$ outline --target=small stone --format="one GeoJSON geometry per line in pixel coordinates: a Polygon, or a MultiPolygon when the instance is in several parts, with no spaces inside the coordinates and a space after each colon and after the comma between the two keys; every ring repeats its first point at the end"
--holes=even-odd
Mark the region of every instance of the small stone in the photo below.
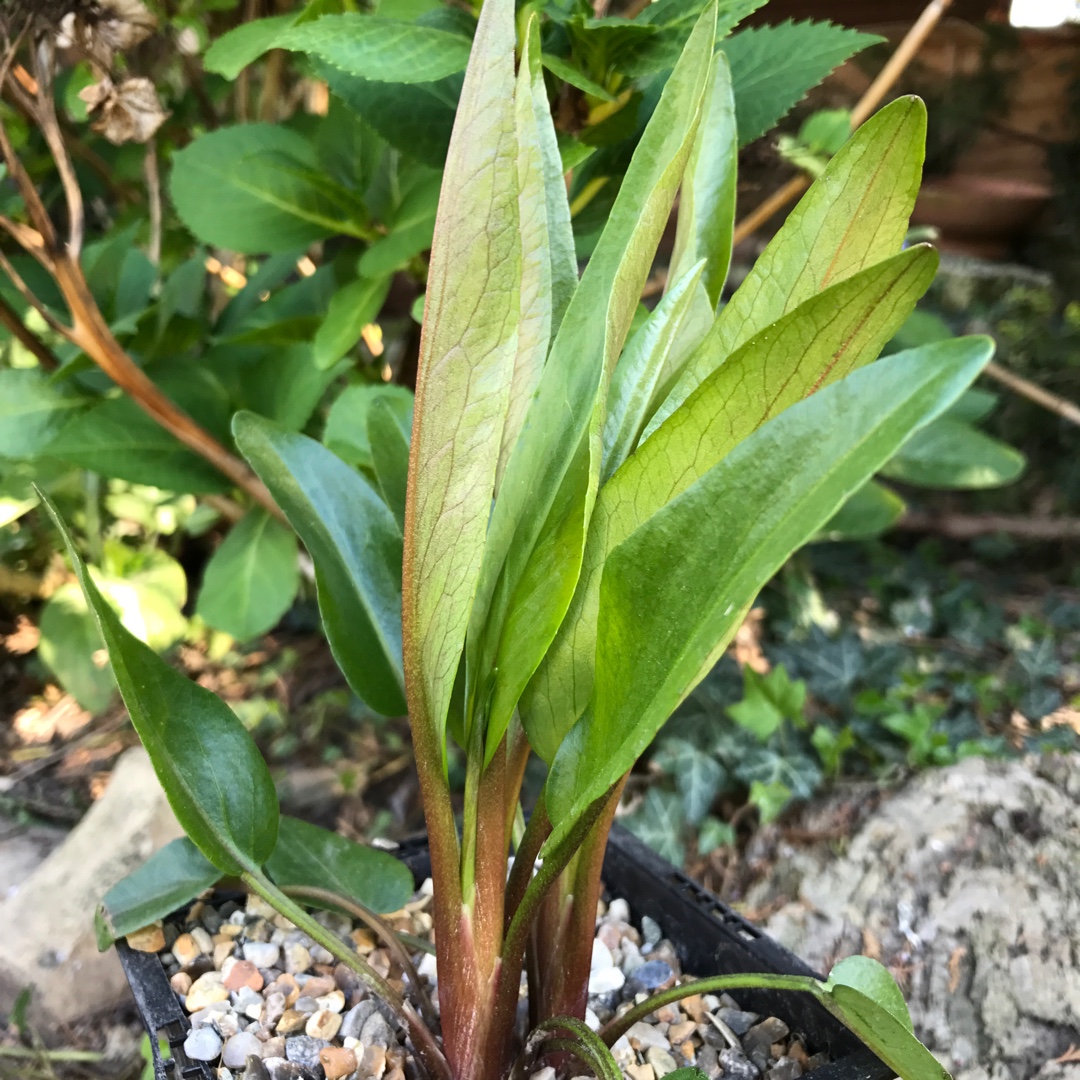
{"type": "Polygon", "coordinates": [[[752,1053],[753,1049],[762,1048],[769,1048],[773,1044],[779,1042],[787,1037],[789,1033],[788,1025],[778,1018],[774,1017],[768,1017],[750,1028],[745,1034],[744,1045],[748,1053],[752,1053]]]}
{"type": "Polygon", "coordinates": [[[393,1035],[389,1025],[384,1017],[377,1011],[369,1016],[363,1025],[359,1037],[366,1047],[388,1047],[393,1039],[393,1035]]]}
{"type": "Polygon", "coordinates": [[[313,944],[309,949],[309,953],[313,963],[323,965],[332,965],[335,960],[333,954],[323,947],[317,944],[313,944]]]}
{"type": "Polygon", "coordinates": [[[220,1056],[222,1048],[222,1039],[211,1026],[204,1026],[193,1030],[189,1033],[183,1044],[184,1053],[192,1060],[206,1062],[216,1061],[220,1056]]]}
{"type": "Polygon", "coordinates": [[[192,1028],[207,1025],[216,1026],[221,1018],[231,1010],[230,1001],[224,1000],[212,1003],[205,1008],[192,1013],[189,1018],[192,1028]]]}
{"type": "Polygon", "coordinates": [[[213,954],[213,960],[215,968],[222,969],[226,961],[233,956],[235,945],[234,941],[229,938],[221,942],[215,942],[213,954]]]}
{"type": "Polygon", "coordinates": [[[646,1059],[651,1066],[658,1080],[670,1073],[675,1071],[679,1066],[675,1059],[670,1052],[662,1048],[654,1046],[649,1048],[646,1053],[646,1059]]]}
{"type": "Polygon", "coordinates": [[[602,943],[609,951],[618,948],[622,939],[622,935],[618,926],[610,922],[604,921],[597,930],[596,941],[602,943]]]}
{"type": "Polygon", "coordinates": [[[631,1078],[631,1080],[655,1080],[655,1073],[651,1064],[646,1063],[644,1064],[634,1064],[627,1066],[625,1071],[631,1078]]]}
{"type": "Polygon", "coordinates": [[[286,946],[285,955],[285,966],[288,973],[294,975],[308,971],[312,963],[312,959],[310,951],[298,942],[286,946]]]}
{"type": "Polygon", "coordinates": [[[696,1049],[691,1041],[687,1040],[675,1046],[675,1051],[676,1055],[682,1058],[684,1063],[693,1066],[696,1062],[696,1049]]]}
{"type": "Polygon", "coordinates": [[[730,1047],[719,1052],[719,1062],[723,1069],[724,1080],[757,1080],[760,1073],[758,1068],[741,1052],[730,1047]]]}
{"type": "Polygon", "coordinates": [[[198,948],[200,955],[213,955],[214,944],[211,936],[202,926],[194,928],[189,934],[198,948]]]}
{"type": "Polygon", "coordinates": [[[286,1007],[292,1007],[300,996],[300,988],[292,975],[286,974],[280,974],[265,990],[266,995],[279,993],[283,995],[286,1007]]]}
{"type": "Polygon", "coordinates": [[[646,1050],[653,1047],[658,1047],[666,1050],[670,1050],[670,1042],[658,1028],[640,1021],[631,1026],[626,1033],[632,1047],[637,1050],[646,1050]]]}
{"type": "MultiPolygon", "coordinates": [[[[406,1080],[404,1071],[402,1067],[398,1066],[386,1074],[385,1080],[406,1080]]],[[[587,1080],[591,1080],[591,1078],[587,1078],[587,1080]]]]}
{"type": "Polygon", "coordinates": [[[621,989],[626,984],[626,976],[619,968],[612,966],[604,968],[594,969],[589,975],[588,993],[591,995],[612,993],[621,989]]]}
{"type": "Polygon", "coordinates": [[[622,941],[621,947],[622,957],[620,967],[625,975],[630,976],[646,962],[643,957],[639,948],[634,942],[627,938],[622,941]]]}
{"type": "Polygon", "coordinates": [[[340,1080],[354,1072],[358,1066],[358,1062],[355,1052],[351,1049],[335,1047],[328,1047],[320,1050],[319,1059],[327,1080],[340,1080]]]}
{"type": "Polygon", "coordinates": [[[264,1044],[262,1053],[265,1058],[274,1057],[285,1057],[286,1038],[280,1036],[276,1036],[266,1040],[264,1044]]]}
{"type": "Polygon", "coordinates": [[[827,1052],[819,1052],[809,1057],[806,1062],[804,1069],[805,1072],[810,1072],[825,1065],[829,1064],[830,1058],[827,1052]]]}
{"type": "Polygon", "coordinates": [[[326,1041],[313,1037],[304,1035],[292,1037],[286,1040],[286,1059],[307,1068],[314,1069],[319,1066],[319,1053],[329,1045],[326,1041]]]}
{"type": "Polygon", "coordinates": [[[343,992],[339,990],[334,990],[329,993],[323,995],[315,998],[319,1008],[331,1011],[335,1013],[339,1013],[343,1012],[345,1003],[345,996],[343,992]]]}
{"type": "Polygon", "coordinates": [[[643,944],[642,953],[647,952],[657,944],[658,944],[662,937],[662,931],[658,923],[648,916],[643,916],[641,924],[643,939],[643,944]]]}
{"type": "Polygon", "coordinates": [[[722,1073],[716,1048],[709,1046],[704,1046],[697,1054],[696,1067],[705,1073],[709,1080],[720,1080],[722,1073]]]}
{"type": "Polygon", "coordinates": [[[716,1017],[722,1021],[738,1036],[746,1035],[754,1024],[758,1022],[759,1018],[758,1014],[729,1008],[721,1008],[716,1011],[716,1017]]]}
{"type": "Polygon", "coordinates": [[[350,1010],[343,1016],[341,1028],[339,1034],[342,1039],[351,1038],[359,1039],[364,1024],[371,1015],[377,1011],[377,1007],[374,1001],[369,999],[361,1002],[350,1010]]]}
{"type": "Polygon", "coordinates": [[[657,1009],[654,1014],[658,1022],[670,1025],[683,1022],[685,1018],[676,1004],[668,1004],[657,1009]]]}
{"type": "Polygon", "coordinates": [[[309,1016],[313,1015],[319,1008],[317,1001],[313,998],[301,995],[294,1004],[293,1008],[297,1011],[309,1016]]]}
{"type": "Polygon", "coordinates": [[[359,1066],[360,1076],[374,1080],[381,1080],[386,1070],[387,1062],[387,1055],[385,1049],[379,1046],[365,1046],[359,1066]]]}
{"type": "Polygon", "coordinates": [[[260,1020],[267,1029],[273,1029],[282,1018],[286,1009],[285,997],[281,993],[264,994],[260,1020]]]}
{"type": "Polygon", "coordinates": [[[353,931],[349,936],[356,947],[357,952],[361,955],[366,955],[375,949],[377,945],[377,939],[373,933],[365,928],[361,928],[353,931]]]}
{"type": "Polygon", "coordinates": [[[785,1056],[779,1058],[766,1074],[767,1080],[800,1080],[803,1074],[803,1069],[800,1063],[791,1057],[785,1056]]]}
{"type": "Polygon", "coordinates": [[[173,975],[170,979],[170,985],[175,993],[181,996],[186,996],[192,985],[193,981],[191,975],[181,971],[173,975]]]}
{"type": "MultiPolygon", "coordinates": [[[[246,1063],[242,1075],[241,1080],[269,1080],[269,1074],[263,1061],[257,1057],[250,1057],[246,1063]]],[[[282,1046],[281,1055],[285,1054],[282,1046]]]]}
{"type": "Polygon", "coordinates": [[[303,1068],[298,1064],[283,1058],[264,1058],[263,1063],[269,1080],[303,1080],[303,1068]]]}
{"type": "Polygon", "coordinates": [[[186,996],[185,1005],[189,1013],[197,1012],[215,1003],[227,1001],[229,996],[229,991],[223,986],[220,973],[213,970],[202,975],[193,982],[186,996]]]}
{"type": "Polygon", "coordinates": [[[215,1023],[215,1026],[222,1038],[226,1040],[237,1034],[240,1030],[240,1020],[236,1013],[229,1011],[220,1014],[215,1023]]]}
{"type": "Polygon", "coordinates": [[[276,1033],[283,1035],[292,1035],[305,1029],[309,1016],[294,1009],[287,1009],[276,1023],[276,1033]]]}
{"type": "Polygon", "coordinates": [[[256,992],[262,989],[264,985],[264,979],[257,966],[248,960],[240,960],[233,964],[224,978],[223,983],[226,988],[231,991],[238,991],[245,987],[256,992]]]}
{"type": "Polygon", "coordinates": [[[549,1066],[536,1071],[531,1075],[530,1080],[555,1080],[556,1073],[554,1068],[549,1066]]]}
{"type": "Polygon", "coordinates": [[[303,996],[317,998],[328,994],[337,988],[333,976],[299,976],[296,981],[301,987],[303,996]]]}
{"type": "Polygon", "coordinates": [[[630,919],[630,911],[628,902],[625,899],[617,898],[610,903],[607,912],[607,920],[611,922],[616,922],[629,923],[630,919]]]}
{"type": "Polygon", "coordinates": [[[341,1026],[342,1018],[339,1014],[326,1009],[320,1009],[310,1017],[305,1027],[305,1033],[312,1038],[330,1041],[337,1035],[341,1026]]]}
{"type": "Polygon", "coordinates": [[[127,944],[133,949],[140,952],[155,953],[163,951],[166,945],[163,923],[159,920],[126,936],[127,944]]]}
{"type": "Polygon", "coordinates": [[[262,1057],[264,1044],[254,1035],[247,1032],[239,1032],[232,1036],[225,1042],[222,1052],[222,1060],[225,1066],[235,1069],[246,1067],[248,1056],[262,1057]]]}
{"type": "Polygon", "coordinates": [[[249,893],[246,899],[246,911],[248,915],[258,916],[264,919],[271,918],[277,914],[276,910],[265,900],[253,893],[249,893]]]}
{"type": "Polygon", "coordinates": [[[177,962],[182,967],[189,967],[201,954],[201,950],[190,933],[180,935],[173,944],[172,951],[177,962]]]}
{"type": "Polygon", "coordinates": [[[647,992],[653,992],[673,984],[675,973],[669,964],[660,960],[652,960],[643,964],[634,971],[630,981],[633,988],[647,992]]]}
{"type": "Polygon", "coordinates": [[[667,1033],[668,1038],[672,1044],[678,1044],[683,1042],[690,1038],[696,1030],[696,1023],[692,1020],[688,1020],[680,1023],[672,1024],[667,1033]]]}
{"type": "Polygon", "coordinates": [[[260,969],[268,969],[274,967],[280,959],[280,950],[278,945],[268,942],[253,941],[249,940],[242,947],[243,958],[260,969]]]}

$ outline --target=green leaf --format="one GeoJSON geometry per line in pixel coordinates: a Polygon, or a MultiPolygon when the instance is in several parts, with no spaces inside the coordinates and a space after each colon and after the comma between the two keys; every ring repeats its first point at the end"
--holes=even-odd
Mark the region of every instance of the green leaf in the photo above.
{"type": "Polygon", "coordinates": [[[177,820],[202,853],[225,874],[258,869],[270,854],[276,841],[278,820],[277,799],[270,773],[251,737],[229,707],[215,695],[179,673],[126,630],[93,581],[51,502],[42,499],[62,536],[79,583],[96,618],[130,717],[149,755],[177,820]]]}
{"type": "Polygon", "coordinates": [[[346,355],[359,342],[362,329],[376,319],[388,294],[392,281],[391,275],[378,278],[361,277],[338,290],[331,301],[329,310],[315,337],[314,344],[314,363],[321,371],[330,368],[346,355]]]}
{"type": "Polygon", "coordinates": [[[373,401],[367,415],[368,437],[371,449],[373,467],[380,490],[400,529],[404,531],[410,440],[409,432],[401,423],[399,414],[388,397],[380,397],[373,401]]]}
{"type": "Polygon", "coordinates": [[[356,225],[361,211],[353,197],[319,172],[313,144],[295,132],[278,125],[256,123],[223,128],[204,134],[174,155],[170,191],[175,208],[190,232],[207,244],[248,253],[290,252],[335,234],[368,235],[356,225]]]}
{"type": "Polygon", "coordinates": [[[229,533],[206,566],[196,611],[209,625],[243,642],[272,630],[291,605],[299,584],[296,537],[293,532],[263,510],[250,510],[229,533]]]}
{"type": "Polygon", "coordinates": [[[274,42],[275,47],[311,53],[347,74],[385,82],[408,84],[433,82],[463,70],[468,62],[470,46],[468,39],[456,33],[381,17],[352,13],[330,15],[286,29],[274,42]]]}
{"type": "Polygon", "coordinates": [[[527,697],[523,714],[530,736],[544,730],[542,747],[532,743],[542,756],[553,751],[588,703],[592,687],[596,620],[602,570],[609,553],[672,499],[693,484],[753,431],[805,396],[873,359],[931,282],[937,263],[937,255],[926,247],[908,250],[826,289],[750,339],[704,381],[650,437],[648,425],[636,452],[602,490],[593,519],[580,580],[569,613],[527,697]]]}
{"type": "Polygon", "coordinates": [[[122,879],[105,894],[98,909],[98,949],[104,952],[117,940],[173,913],[216,884],[222,874],[186,836],[172,841],[149,857],[143,864],[122,879]]]}
{"type": "Polygon", "coordinates": [[[839,961],[831,970],[825,986],[830,992],[838,986],[845,986],[858,991],[889,1013],[909,1031],[913,1030],[909,1009],[900,989],[886,968],[876,960],[862,955],[855,955],[839,961]]]}
{"type": "MultiPolygon", "coordinates": [[[[494,509],[469,639],[470,696],[488,690],[480,684],[492,681],[487,724],[487,754],[494,754],[523,690],[549,647],[569,604],[581,566],[585,538],[599,476],[606,383],[624,343],[690,152],[711,65],[714,8],[710,8],[698,23],[637,148],[604,231],[564,317],[527,416],[525,432],[510,457],[494,509]]],[[[467,718],[474,714],[476,699],[467,703],[467,718]]]]}
{"type": "Polygon", "coordinates": [[[736,103],[739,140],[743,146],[766,133],[811,89],[854,54],[885,39],[823,22],[787,22],[775,26],[754,27],[732,36],[721,46],[730,63],[736,103]]]}
{"type": "Polygon", "coordinates": [[[882,474],[892,479],[923,487],[969,490],[999,487],[1011,483],[1020,476],[1026,465],[1025,456],[1009,445],[982,432],[962,420],[951,417],[943,417],[916,434],[882,470],[882,474]]]}
{"type": "Polygon", "coordinates": [[[389,404],[402,428],[411,432],[414,401],[413,393],[405,387],[391,384],[362,384],[347,387],[331,406],[323,439],[324,443],[347,463],[374,472],[371,446],[368,436],[367,418],[374,401],[384,399],[389,404]]]}
{"type": "Polygon", "coordinates": [[[410,469],[403,584],[404,653],[410,672],[410,708],[413,727],[430,753],[443,753],[446,718],[482,559],[515,352],[521,265],[516,171],[514,21],[512,0],[489,0],[483,6],[448,155],[429,273],[420,351],[410,469]]]}
{"type": "Polygon", "coordinates": [[[974,424],[988,417],[1000,403],[1000,397],[995,393],[978,388],[972,388],[962,396],[946,415],[951,419],[959,420],[974,424]]]}
{"type": "Polygon", "coordinates": [[[90,403],[88,399],[74,391],[67,383],[51,379],[38,368],[0,370],[0,458],[26,459],[34,457],[43,451],[67,423],[90,403]]]}
{"type": "Polygon", "coordinates": [[[293,13],[254,20],[241,24],[213,41],[203,57],[203,65],[208,72],[219,74],[230,80],[234,80],[244,68],[277,45],[277,39],[296,22],[298,15],[293,13]]]}
{"type": "Polygon", "coordinates": [[[651,763],[673,778],[683,804],[683,814],[688,824],[697,825],[705,818],[721,788],[726,775],[723,766],[714,758],[686,740],[677,738],[664,739],[660,748],[652,757],[651,763]]]}
{"type": "Polygon", "coordinates": [[[496,479],[497,492],[508,459],[520,434],[531,401],[539,383],[552,340],[556,334],[578,283],[573,233],[558,142],[550,112],[541,64],[539,18],[532,18],[527,29],[515,96],[518,151],[517,165],[522,267],[517,345],[496,479]]]}
{"type": "Polygon", "coordinates": [[[598,620],[595,684],[590,708],[560,749],[547,783],[547,808],[556,829],[548,843],[555,844],[570,824],[629,769],[661,724],[704,674],[738,627],[740,615],[786,558],[827,521],[850,492],[866,481],[916,429],[939,415],[958,397],[990,359],[993,343],[974,337],[900,354],[862,369],[794,405],[754,433],[613,551],[604,568],[598,620]]]}
{"type": "Polygon", "coordinates": [[[101,635],[78,586],[70,583],[60,586],[42,608],[39,623],[40,638],[37,651],[38,657],[65,690],[85,709],[94,714],[104,711],[113,699],[116,684],[110,665],[96,662],[103,648],[101,635]]]}
{"type": "Polygon", "coordinates": [[[646,437],[683,402],[696,386],[747,340],[819,292],[901,251],[921,177],[927,111],[919,99],[901,98],[880,111],[859,129],[798,204],[718,317],[712,330],[691,358],[675,386],[646,428],[646,437]]]}
{"type": "Polygon", "coordinates": [[[766,742],[776,731],[787,717],[801,726],[803,722],[802,714],[806,696],[806,685],[801,680],[791,681],[782,664],[765,675],[759,675],[748,666],[743,669],[744,683],[744,695],[743,700],[726,708],[728,715],[762,742],[766,742]]]}
{"type": "Polygon", "coordinates": [[[237,445],[268,488],[300,537],[315,564],[320,611],[334,657],[353,690],[374,709],[386,715],[402,715],[405,711],[401,650],[401,536],[393,516],[369,484],[330,450],[304,435],[287,431],[251,413],[238,413],[232,424],[237,445]]]}
{"type": "Polygon", "coordinates": [[[542,65],[558,78],[584,92],[602,101],[609,102],[614,101],[615,97],[602,86],[586,76],[569,61],[559,57],[548,54],[542,54],[542,65]]]}
{"type": "Polygon", "coordinates": [[[675,283],[701,259],[707,260],[703,284],[713,308],[717,309],[730,266],[736,203],[738,144],[730,68],[724,53],[715,58],[712,80],[703,109],[703,116],[682,188],[675,245],[669,270],[668,283],[675,283]]]}
{"type": "Polygon", "coordinates": [[[876,537],[889,529],[904,513],[907,504],[894,492],[872,480],[854,492],[822,529],[819,538],[826,540],[850,540],[876,537]]]}
{"type": "Polygon", "coordinates": [[[288,816],[281,817],[277,846],[266,864],[267,873],[280,888],[315,887],[329,890],[380,913],[399,911],[410,899],[414,890],[413,878],[405,864],[389,854],[354,842],[333,832],[288,816]]]}
{"type": "Polygon", "coordinates": [[[602,483],[606,483],[633,451],[649,416],[649,407],[675,354],[676,359],[687,337],[688,324],[693,320],[695,299],[704,294],[698,292],[706,264],[704,258],[686,272],[667,293],[630,340],[614,371],[609,388],[603,442],[602,483]]]}
{"type": "Polygon", "coordinates": [[[372,244],[361,258],[357,269],[362,276],[373,277],[390,274],[403,267],[418,254],[430,248],[432,242],[439,195],[440,177],[436,174],[426,176],[409,190],[392,216],[389,233],[372,244]]]}

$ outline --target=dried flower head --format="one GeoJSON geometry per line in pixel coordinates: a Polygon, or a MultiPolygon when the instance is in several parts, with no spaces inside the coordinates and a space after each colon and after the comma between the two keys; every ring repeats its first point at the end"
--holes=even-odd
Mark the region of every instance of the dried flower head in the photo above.
{"type": "Polygon", "coordinates": [[[93,128],[114,144],[133,142],[145,143],[154,135],[168,115],[161,105],[151,81],[143,77],[128,78],[116,84],[106,76],[99,82],[83,89],[78,96],[87,104],[90,115],[97,115],[93,128]]]}
{"type": "Polygon", "coordinates": [[[111,67],[114,56],[146,40],[156,29],[156,19],[141,0],[0,0],[0,23],[8,35],[22,31],[28,24],[38,33],[52,33],[61,47],[78,46],[105,68],[111,67]]]}

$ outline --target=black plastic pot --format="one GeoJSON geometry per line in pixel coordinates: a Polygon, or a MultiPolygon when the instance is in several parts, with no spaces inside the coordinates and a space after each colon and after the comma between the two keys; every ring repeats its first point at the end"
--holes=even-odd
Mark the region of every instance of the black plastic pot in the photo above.
{"type": "MultiPolygon", "coordinates": [[[[604,882],[609,894],[627,899],[634,919],[649,915],[676,946],[685,972],[699,976],[744,973],[816,974],[800,960],[624,830],[617,827],[612,831],[604,862],[604,882]]],[[[895,1073],[862,1044],[809,995],[743,989],[735,995],[741,1007],[762,1015],[779,1017],[805,1038],[809,1052],[828,1051],[833,1061],[805,1075],[814,1080],[894,1080],[895,1073]]],[[[190,1026],[157,956],[133,951],[122,941],[116,945],[141,1017],[153,1044],[157,1080],[214,1080],[213,1070],[205,1064],[187,1062],[181,1047],[190,1026]],[[157,1052],[157,1038],[167,1041],[173,1057],[164,1061],[157,1052]]],[[[404,844],[398,853],[419,882],[429,875],[430,863],[426,838],[404,844]]]]}

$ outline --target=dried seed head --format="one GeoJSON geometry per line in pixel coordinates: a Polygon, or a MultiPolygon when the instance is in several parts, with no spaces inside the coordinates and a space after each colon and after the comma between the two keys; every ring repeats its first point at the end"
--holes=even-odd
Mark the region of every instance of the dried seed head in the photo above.
{"type": "Polygon", "coordinates": [[[106,76],[99,82],[83,89],[78,96],[87,104],[89,113],[96,116],[93,129],[104,135],[109,141],[117,145],[128,142],[145,143],[154,135],[168,116],[159,101],[153,85],[148,79],[139,77],[125,79],[117,84],[106,76]]]}
{"type": "Polygon", "coordinates": [[[156,19],[141,0],[0,0],[0,27],[10,35],[21,31],[29,25],[37,33],[52,33],[61,47],[79,46],[104,67],[110,67],[115,54],[123,52],[147,39],[156,27],[156,19]]]}

